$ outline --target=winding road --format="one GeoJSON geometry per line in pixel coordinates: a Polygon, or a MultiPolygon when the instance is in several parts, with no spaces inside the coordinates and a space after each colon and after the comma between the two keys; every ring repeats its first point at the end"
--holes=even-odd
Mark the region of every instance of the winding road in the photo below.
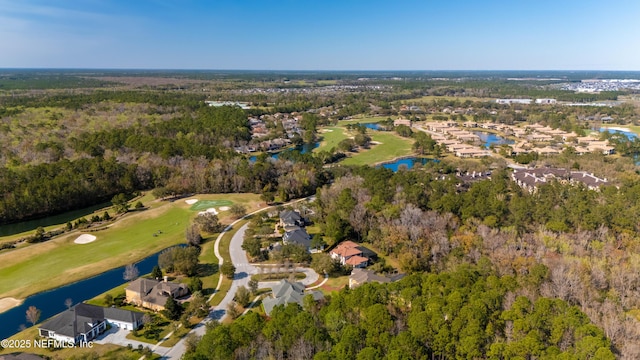
{"type": "MultiPolygon", "coordinates": [[[[189,334],[194,334],[198,336],[204,336],[206,329],[206,323],[213,320],[221,321],[226,315],[226,311],[228,304],[232,302],[236,292],[240,286],[248,286],[251,276],[259,273],[259,268],[249,263],[246,253],[242,248],[243,241],[245,232],[249,224],[245,224],[236,231],[232,237],[229,248],[231,260],[236,269],[229,291],[218,305],[211,308],[209,315],[192,329],[189,334]]],[[[163,359],[179,360],[186,351],[186,335],[177,344],[163,352],[163,348],[157,346],[152,349],[155,353],[161,355],[163,359]]],[[[219,267],[223,264],[224,260],[220,254],[219,248],[222,237],[228,232],[232,231],[234,226],[239,222],[255,214],[271,208],[267,207],[253,212],[240,219],[235,221],[223,230],[216,239],[214,246],[214,251],[217,258],[219,267]]],[[[319,276],[315,271],[309,268],[297,267],[295,271],[306,273],[306,278],[299,281],[307,286],[314,283],[318,280],[319,276]]],[[[260,282],[260,288],[269,287],[277,282],[260,282]]],[[[222,276],[221,276],[215,292],[211,296],[209,300],[219,291],[222,283],[222,276]]],[[[308,198],[295,201],[302,201],[308,198]]]]}

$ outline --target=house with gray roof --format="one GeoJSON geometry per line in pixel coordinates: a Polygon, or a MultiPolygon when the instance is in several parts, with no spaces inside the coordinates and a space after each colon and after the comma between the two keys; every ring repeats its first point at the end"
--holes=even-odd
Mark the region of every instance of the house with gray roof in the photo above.
{"type": "Polygon", "coordinates": [[[305,248],[309,253],[311,250],[311,237],[304,228],[297,228],[294,230],[285,232],[283,236],[283,244],[293,244],[301,246],[305,248]]]}
{"type": "Polygon", "coordinates": [[[185,284],[168,282],[165,276],[164,281],[160,281],[142,278],[139,278],[131,282],[125,290],[126,300],[128,303],[157,311],[165,310],[165,305],[169,297],[178,298],[187,295],[189,291],[185,284]]]}
{"type": "Polygon", "coordinates": [[[284,305],[291,303],[296,303],[302,306],[304,297],[308,295],[311,295],[315,301],[322,299],[325,296],[319,291],[305,292],[305,286],[299,282],[294,282],[284,279],[272,287],[272,297],[264,299],[262,302],[266,315],[270,315],[275,306],[284,305]]]}
{"type": "Polygon", "coordinates": [[[388,277],[376,274],[376,273],[370,270],[359,268],[354,268],[349,278],[349,288],[353,289],[363,284],[373,282],[381,283],[385,283],[394,282],[404,277],[406,274],[396,274],[392,276],[388,277]]]}
{"type": "Polygon", "coordinates": [[[142,323],[143,313],[115,308],[108,308],[82,303],[80,303],[57,315],[41,324],[38,330],[41,337],[50,338],[60,341],[76,344],[91,341],[106,330],[107,325],[115,326],[127,330],[133,330],[138,328],[142,323]]]}
{"type": "Polygon", "coordinates": [[[279,225],[287,230],[287,228],[294,227],[301,227],[305,225],[305,221],[297,211],[291,210],[284,210],[280,212],[279,217],[280,220],[279,225]]]}

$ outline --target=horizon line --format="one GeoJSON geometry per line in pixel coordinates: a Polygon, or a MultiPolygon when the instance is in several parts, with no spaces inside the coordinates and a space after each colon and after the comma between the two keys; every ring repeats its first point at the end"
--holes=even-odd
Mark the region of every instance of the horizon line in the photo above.
{"type": "Polygon", "coordinates": [[[251,72],[276,72],[280,71],[285,72],[640,72],[640,69],[636,70],[580,69],[406,69],[402,70],[398,69],[239,69],[223,68],[219,69],[211,68],[138,68],[134,67],[128,68],[118,68],[80,67],[0,67],[0,70],[89,70],[94,71],[98,70],[119,71],[219,71],[240,72],[244,71],[251,72]]]}

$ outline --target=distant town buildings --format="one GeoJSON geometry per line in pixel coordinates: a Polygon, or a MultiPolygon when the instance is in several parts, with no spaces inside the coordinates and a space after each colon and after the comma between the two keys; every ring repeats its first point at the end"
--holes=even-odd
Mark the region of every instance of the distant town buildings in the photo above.
{"type": "Polygon", "coordinates": [[[205,101],[205,103],[209,106],[215,107],[228,106],[237,106],[243,109],[250,109],[249,103],[244,102],[228,101],[205,101]]]}
{"type": "Polygon", "coordinates": [[[526,105],[531,104],[532,100],[533,99],[498,99],[497,98],[496,103],[501,104],[511,105],[512,104],[521,104],[526,105]]]}
{"type": "Polygon", "coordinates": [[[519,126],[486,122],[477,122],[469,121],[462,123],[451,121],[429,122],[418,128],[426,132],[443,148],[460,158],[475,158],[493,155],[493,151],[485,149],[479,146],[480,141],[478,135],[465,129],[482,129],[498,131],[516,138],[514,143],[505,145],[511,147],[511,155],[515,155],[533,152],[543,155],[549,155],[560,154],[565,148],[570,147],[578,154],[595,153],[600,153],[604,155],[612,155],[616,149],[606,140],[601,140],[595,135],[580,137],[574,133],[537,124],[528,124],[519,126]]]}
{"type": "Polygon", "coordinates": [[[640,90],[640,80],[630,79],[609,79],[599,80],[593,79],[595,80],[583,80],[578,83],[566,83],[560,85],[560,89],[570,91],[589,93],[598,93],[604,91],[617,91],[625,89],[628,90],[640,90]]]}

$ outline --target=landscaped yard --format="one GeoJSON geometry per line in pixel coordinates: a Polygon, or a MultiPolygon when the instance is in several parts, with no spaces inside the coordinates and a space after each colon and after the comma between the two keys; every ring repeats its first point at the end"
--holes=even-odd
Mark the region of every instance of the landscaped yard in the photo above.
{"type": "MultiPolygon", "coordinates": [[[[140,212],[133,212],[113,224],[107,229],[90,233],[97,237],[96,241],[86,244],[75,244],[74,240],[82,233],[72,232],[47,242],[0,253],[0,275],[3,280],[0,284],[0,298],[9,296],[20,298],[95,275],[116,267],[135,262],[172,245],[183,243],[185,239],[185,230],[196,212],[189,209],[190,205],[181,199],[173,202],[161,202],[159,206],[140,212]],[[159,235],[152,236],[159,231],[163,232],[159,235]]],[[[201,200],[228,200],[245,205],[249,212],[259,207],[259,196],[252,194],[216,194],[196,196],[201,200]]],[[[220,217],[225,221],[228,215],[221,212],[220,217]]]]}
{"type": "Polygon", "coordinates": [[[327,282],[318,289],[326,294],[330,294],[333,292],[339,291],[344,288],[348,287],[349,281],[349,276],[342,276],[334,278],[329,278],[327,282]]]}

